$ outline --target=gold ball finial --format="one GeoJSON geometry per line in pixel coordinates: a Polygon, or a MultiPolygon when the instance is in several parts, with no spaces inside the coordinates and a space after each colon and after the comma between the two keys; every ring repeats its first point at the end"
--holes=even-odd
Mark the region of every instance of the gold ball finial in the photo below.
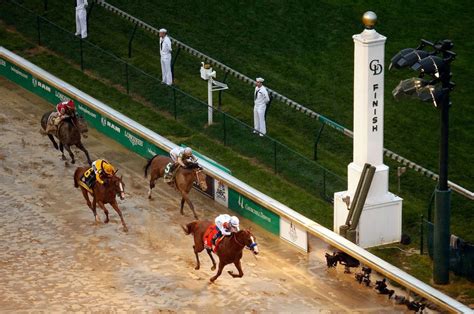
{"type": "Polygon", "coordinates": [[[365,26],[366,29],[373,29],[377,21],[377,15],[372,11],[368,11],[363,14],[362,21],[365,26]]]}

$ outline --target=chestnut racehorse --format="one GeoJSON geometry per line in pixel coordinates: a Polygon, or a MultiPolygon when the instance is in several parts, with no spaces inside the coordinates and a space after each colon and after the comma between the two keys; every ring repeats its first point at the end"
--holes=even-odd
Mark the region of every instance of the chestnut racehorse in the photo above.
{"type": "Polygon", "coordinates": [[[116,199],[117,194],[123,201],[125,194],[124,190],[125,186],[121,177],[119,177],[114,174],[111,178],[105,180],[104,184],[95,183],[92,190],[93,194],[84,187],[84,186],[80,184],[80,180],[83,174],[91,168],[86,167],[79,167],[75,170],[74,177],[74,187],[80,187],[89,208],[91,209],[97,222],[101,222],[96,210],[96,203],[103,210],[106,216],[104,223],[109,223],[109,214],[105,204],[110,204],[119,215],[125,232],[129,231],[128,230],[121,211],[118,206],[116,199]],[[93,198],[92,204],[89,199],[89,192],[93,198]]]}
{"type": "MultiPolygon", "coordinates": [[[[183,211],[184,203],[186,202],[193,212],[195,218],[198,219],[193,205],[188,196],[194,182],[196,182],[203,191],[207,190],[206,175],[198,164],[192,164],[185,168],[180,167],[176,172],[174,183],[173,182],[169,183],[176,188],[182,197],[180,211],[182,215],[184,215],[183,211]]],[[[172,159],[166,156],[155,155],[154,157],[149,160],[144,168],[144,174],[146,179],[148,172],[151,168],[148,197],[150,200],[152,190],[155,186],[156,180],[164,176],[165,169],[168,163],[172,162],[172,159]]]]}
{"type": "MultiPolygon", "coordinates": [[[[227,271],[234,278],[239,277],[243,277],[244,274],[242,270],[241,261],[243,250],[245,247],[251,250],[256,256],[258,253],[258,247],[255,238],[249,230],[241,230],[223,238],[218,245],[216,253],[219,258],[218,270],[215,276],[211,277],[209,281],[213,282],[220,276],[224,267],[233,262],[239,273],[235,275],[233,271],[227,271]]],[[[196,220],[182,227],[186,235],[193,234],[194,238],[194,243],[193,247],[196,258],[197,264],[195,268],[197,271],[200,267],[200,263],[198,254],[205,249],[204,240],[205,231],[214,223],[210,221],[202,221],[196,220]]],[[[205,248],[213,264],[211,270],[215,270],[216,264],[211,252],[211,249],[205,248]]]]}

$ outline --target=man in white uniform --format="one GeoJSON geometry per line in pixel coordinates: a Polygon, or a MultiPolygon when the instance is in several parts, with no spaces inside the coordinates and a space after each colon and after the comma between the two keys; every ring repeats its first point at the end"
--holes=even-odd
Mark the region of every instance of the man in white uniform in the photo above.
{"type": "Polygon", "coordinates": [[[86,8],[88,4],[87,0],[76,0],[76,11],[75,15],[76,19],[76,31],[75,35],[77,36],[81,36],[81,38],[86,38],[87,36],[87,13],[86,8]]]}
{"type": "Polygon", "coordinates": [[[171,59],[171,54],[172,50],[171,41],[167,35],[167,30],[163,28],[159,30],[160,42],[160,54],[161,60],[162,78],[162,82],[168,85],[172,85],[171,59]]]}
{"type": "Polygon", "coordinates": [[[266,107],[270,100],[269,95],[267,89],[263,85],[264,79],[259,77],[260,78],[256,78],[256,86],[254,94],[254,129],[253,133],[257,133],[261,136],[265,136],[263,135],[266,134],[266,128],[265,115],[266,107]]]}

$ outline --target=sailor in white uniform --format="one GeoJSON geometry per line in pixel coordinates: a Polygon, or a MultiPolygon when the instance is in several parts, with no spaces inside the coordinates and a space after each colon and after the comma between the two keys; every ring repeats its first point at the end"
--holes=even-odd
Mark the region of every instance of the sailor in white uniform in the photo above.
{"type": "Polygon", "coordinates": [[[259,77],[260,78],[256,78],[256,87],[254,93],[254,133],[258,133],[261,137],[267,132],[266,130],[265,113],[267,105],[270,100],[269,95],[267,89],[263,85],[264,79],[259,77]]]}
{"type": "Polygon", "coordinates": [[[76,31],[75,35],[77,36],[81,36],[81,38],[86,38],[87,36],[87,13],[86,8],[88,4],[87,0],[76,0],[76,9],[75,13],[76,23],[76,31]]]}
{"type": "Polygon", "coordinates": [[[172,83],[171,59],[172,46],[171,41],[167,35],[167,30],[163,28],[159,30],[160,42],[161,70],[162,68],[162,80],[164,84],[171,85],[172,83]]]}

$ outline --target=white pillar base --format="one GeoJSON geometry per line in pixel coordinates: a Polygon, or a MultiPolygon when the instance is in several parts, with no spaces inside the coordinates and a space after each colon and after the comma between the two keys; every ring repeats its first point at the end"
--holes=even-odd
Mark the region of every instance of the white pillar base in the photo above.
{"type": "MultiPolygon", "coordinates": [[[[372,247],[385,244],[400,242],[402,230],[402,199],[392,193],[388,192],[383,202],[373,203],[366,203],[363,209],[358,228],[358,234],[356,244],[364,248],[372,247]]],[[[339,233],[339,227],[345,224],[346,219],[349,212],[346,205],[341,199],[350,193],[347,191],[334,193],[334,232],[339,233]]],[[[352,194],[351,199],[352,202],[352,194]]]]}

